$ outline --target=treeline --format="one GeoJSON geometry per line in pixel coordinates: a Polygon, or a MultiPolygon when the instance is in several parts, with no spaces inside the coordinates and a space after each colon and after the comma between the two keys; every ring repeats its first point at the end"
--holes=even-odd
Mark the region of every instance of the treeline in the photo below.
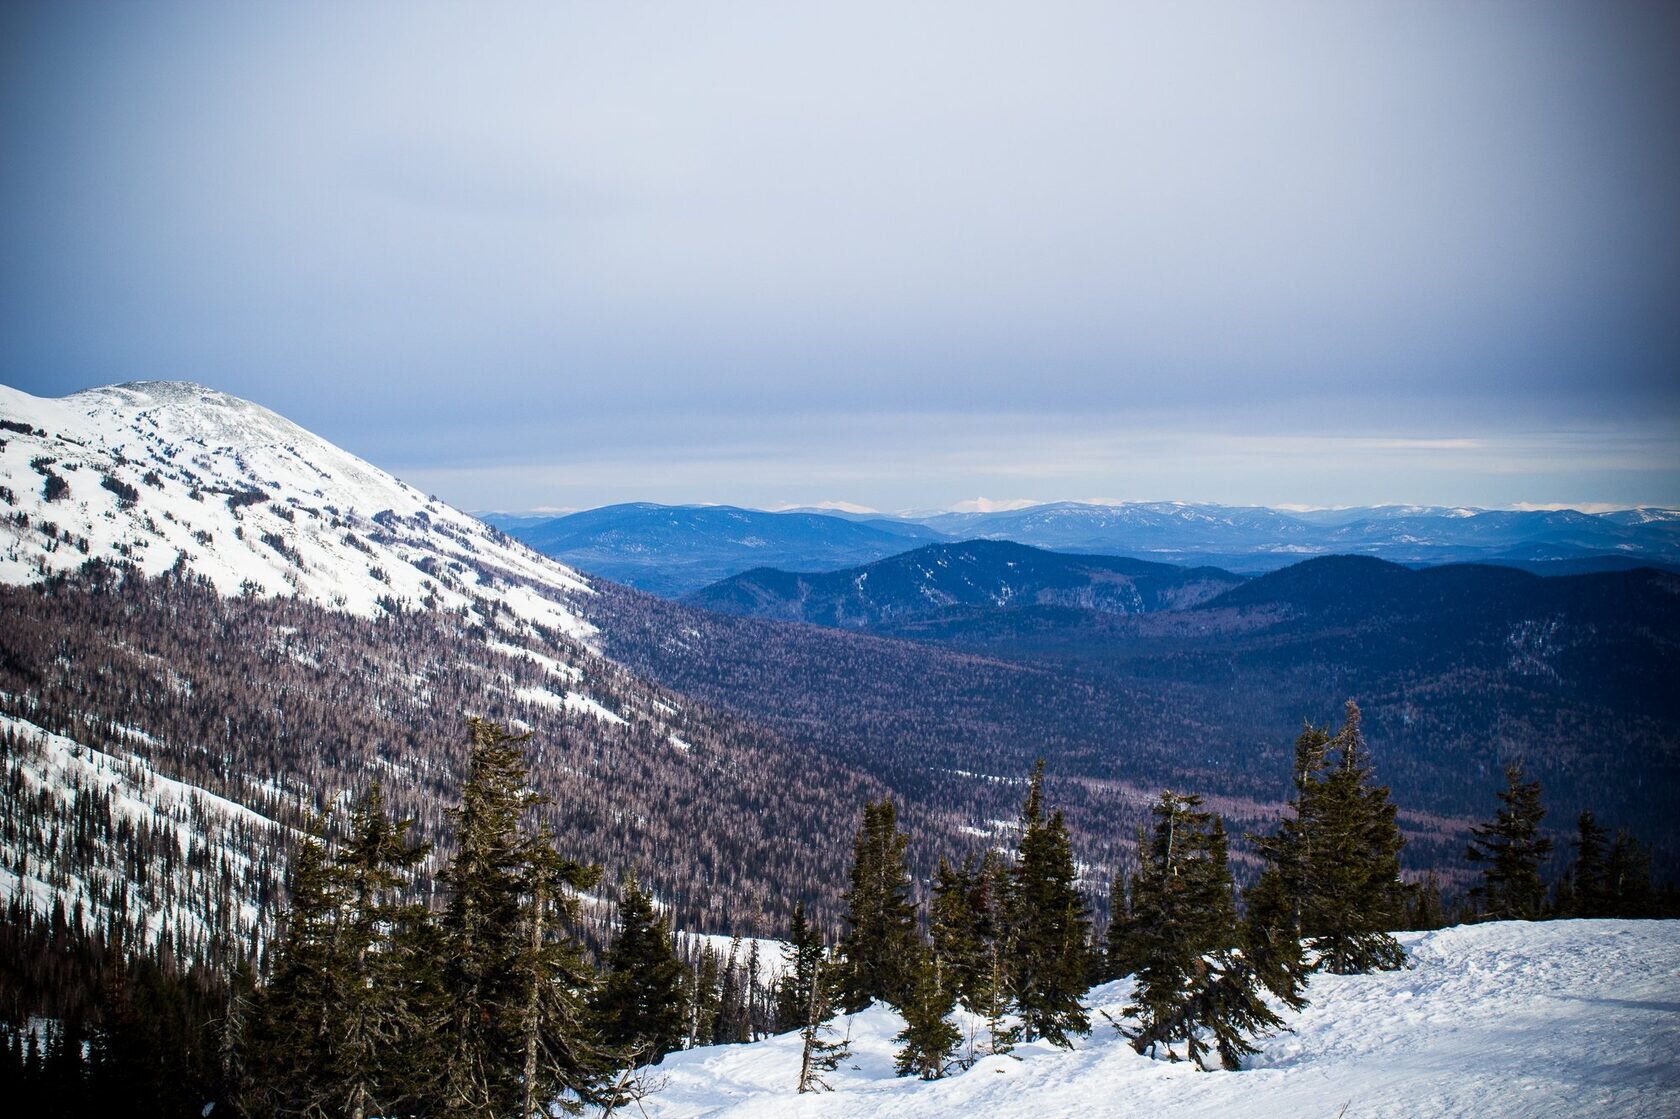
{"type": "MultiPolygon", "coordinates": [[[[991,848],[956,865],[941,863],[925,914],[917,915],[905,854],[908,844],[889,801],[867,806],[854,850],[846,934],[831,959],[833,1003],[848,1012],[881,998],[900,1008],[908,1025],[900,1037],[899,1072],[933,1078],[1035,1036],[1063,1045],[1092,1027],[1081,1001],[1092,982],[1133,976],[1133,1002],[1113,1024],[1142,1053],[1237,1069],[1257,1038],[1284,1025],[1278,1008],[1300,1009],[1315,971],[1349,974],[1399,968],[1406,957],[1392,930],[1437,928],[1456,920],[1680,916],[1680,899],[1672,885],[1654,890],[1645,848],[1624,831],[1612,841],[1587,812],[1581,817],[1574,864],[1549,891],[1540,873],[1551,846],[1540,830],[1540,788],[1512,768],[1496,819],[1476,828],[1466,858],[1484,867],[1481,883],[1462,898],[1444,902],[1435,874],[1410,883],[1401,876],[1402,837],[1388,787],[1376,784],[1358,705],[1349,700],[1341,728],[1307,726],[1294,745],[1293,795],[1275,832],[1248,836],[1262,871],[1240,895],[1232,878],[1225,821],[1195,795],[1164,791],[1137,837],[1137,866],[1130,876],[1115,874],[1108,927],[1097,936],[1079,882],[1062,812],[1045,814],[1041,762],[1021,813],[1013,859],[991,848]],[[983,1040],[966,1039],[951,1018],[957,1004],[987,1025],[983,1040]]],[[[806,1066],[825,1043],[806,1022],[806,1066]]],[[[801,1072],[801,1090],[821,1083],[801,1072]]]]}
{"type": "MultiPolygon", "coordinates": [[[[1434,573],[1414,592],[1379,596],[1358,573],[1304,564],[1300,576],[1325,575],[1320,594],[1282,594],[1279,602],[1123,616],[1067,611],[1001,610],[954,623],[917,641],[713,614],[608,585],[586,608],[611,655],[644,674],[882,776],[907,817],[949,804],[965,813],[990,791],[951,781],[949,771],[1021,775],[1042,754],[1059,786],[1080,780],[1195,788],[1208,795],[1275,803],[1287,795],[1288,739],[1278,733],[1351,694],[1365,698],[1366,734],[1385,746],[1383,776],[1405,808],[1468,820],[1480,812],[1482,786],[1497,782],[1506,759],[1523,756],[1571,817],[1591,806],[1651,840],[1664,875],[1680,870],[1680,836],[1666,806],[1680,795],[1680,714],[1669,683],[1680,614],[1660,575],[1571,580],[1526,580],[1512,590],[1489,569],[1434,573]]],[[[1137,819],[1114,825],[1112,805],[1081,802],[1063,787],[1069,827],[1100,866],[1125,853],[1100,846],[1113,832],[1129,837],[1137,819]]],[[[1421,869],[1458,859],[1463,838],[1409,830],[1408,865],[1421,869]]]]}
{"type": "Polygon", "coordinates": [[[1032,779],[1021,813],[1013,858],[992,849],[940,868],[924,923],[910,901],[911,883],[890,802],[868,806],[855,848],[846,933],[836,956],[836,999],[848,1011],[879,997],[901,1008],[908,1026],[900,1039],[899,1072],[930,1078],[1035,1037],[1065,1046],[1092,1027],[1081,999],[1094,982],[1134,975],[1134,1001],[1115,1025],[1139,1052],[1235,1069],[1258,1036],[1283,1024],[1266,996],[1299,1008],[1312,971],[1358,972],[1398,967],[1404,954],[1388,931],[1402,925],[1417,892],[1400,878],[1401,837],[1387,787],[1375,786],[1355,704],[1339,733],[1310,727],[1296,744],[1295,799],[1277,834],[1255,838],[1266,868],[1246,894],[1246,915],[1240,916],[1224,821],[1196,795],[1164,791],[1137,836],[1137,869],[1115,879],[1109,926],[1100,938],[1094,930],[1063,815],[1045,807],[1042,762],[1032,779]],[[986,1036],[960,1053],[963,1037],[950,1019],[957,1004],[987,1023],[986,1036]]]}
{"type": "MultiPolygon", "coordinates": [[[[449,812],[467,763],[457,726],[461,711],[534,730],[530,762],[534,783],[569,807],[547,819],[564,847],[618,875],[651,850],[668,852],[643,878],[686,927],[764,936],[781,932],[800,893],[829,925],[838,919],[845,855],[819,840],[848,830],[853,806],[884,791],[874,778],[650,683],[570,642],[545,643],[444,611],[413,610],[377,620],[353,617],[293,599],[225,598],[185,571],[148,579],[131,569],[96,566],[27,587],[0,587],[0,711],[118,758],[135,756],[156,771],[252,809],[290,829],[251,862],[232,866],[231,907],[219,896],[220,868],[211,863],[214,889],[182,881],[173,907],[148,899],[149,912],[188,912],[208,930],[211,950],[246,933],[219,910],[256,907],[265,939],[283,894],[283,857],[312,814],[331,814],[333,797],[362,795],[377,778],[394,813],[415,819],[416,833],[448,852],[449,812]],[[563,703],[570,691],[593,698],[622,723],[563,703]],[[796,848],[810,852],[801,882],[792,878],[796,848]]],[[[0,857],[13,870],[27,851],[32,868],[103,867],[96,873],[72,872],[103,892],[88,901],[91,919],[101,919],[112,888],[127,882],[131,896],[172,885],[144,881],[164,856],[150,850],[155,836],[133,838],[144,859],[129,859],[129,841],[107,842],[124,824],[109,821],[91,787],[74,800],[8,779],[0,857]]],[[[418,870],[421,891],[430,891],[438,859],[418,870]]],[[[26,750],[7,742],[8,771],[26,750]]]]}
{"type": "MultiPolygon", "coordinates": [[[[842,933],[832,944],[795,901],[782,960],[763,959],[756,941],[720,952],[701,940],[680,952],[669,910],[627,873],[606,932],[601,867],[567,857],[530,782],[528,741],[497,724],[473,719],[466,775],[450,819],[449,858],[425,892],[418,872],[432,853],[411,819],[393,816],[377,783],[355,802],[333,841],[319,828],[293,861],[287,912],[273,952],[222,975],[175,957],[169,941],[131,941],[58,905],[45,918],[14,898],[0,942],[6,1026],[0,1079],[39,1116],[78,1115],[118,1106],[134,1116],[180,1114],[210,1101],[238,1115],[533,1117],[561,1108],[612,1113],[650,1090],[647,1069],[675,1050],[799,1030],[802,1056],[789,1084],[816,1091],[847,1054],[831,1020],[883,1000],[902,1011],[897,1071],[931,1080],[1032,1039],[1065,1046],[1094,1027],[1084,1000],[1092,984],[1132,975],[1132,1001],[1112,1024],[1142,1054],[1233,1069],[1308,999],[1311,975],[1399,968],[1405,957],[1391,930],[1444,924],[1449,911],[1434,884],[1403,881],[1395,805],[1375,777],[1355,703],[1339,729],[1308,726],[1295,742],[1290,805],[1274,832],[1248,836],[1262,869],[1245,891],[1233,881],[1226,821],[1194,794],[1163,791],[1138,834],[1135,867],[1114,876],[1108,925],[1099,930],[1062,810],[1048,805],[1042,762],[1032,775],[1009,843],[945,861],[920,892],[907,859],[911,841],[890,798],[868,802],[851,850],[842,933]]],[[[1486,868],[1459,911],[1489,918],[1672,914],[1675,893],[1653,891],[1639,845],[1625,834],[1612,840],[1587,817],[1569,876],[1546,886],[1539,786],[1512,769],[1495,818],[1478,829],[1468,855],[1486,868]]]]}
{"type": "Polygon", "coordinates": [[[1680,916],[1680,894],[1672,880],[1659,888],[1653,883],[1650,850],[1626,829],[1618,829],[1613,838],[1588,809],[1577,820],[1569,869],[1548,885],[1543,872],[1553,854],[1554,840],[1541,829],[1546,814],[1540,780],[1527,780],[1520,764],[1506,769],[1506,787],[1497,793],[1500,806],[1492,819],[1473,828],[1466,858],[1481,867],[1480,879],[1460,907],[1460,919],[1651,918],[1680,916]]]}
{"type": "Polygon", "coordinates": [[[227,1000],[227,981],[217,969],[182,963],[167,939],[142,948],[146,942],[107,938],[107,929],[82,924],[78,910],[67,915],[61,903],[41,915],[16,895],[7,903],[0,933],[0,1095],[15,1114],[44,1117],[119,1114],[143,1118],[200,1114],[206,1100],[224,1095],[221,1019],[227,1000]]]}

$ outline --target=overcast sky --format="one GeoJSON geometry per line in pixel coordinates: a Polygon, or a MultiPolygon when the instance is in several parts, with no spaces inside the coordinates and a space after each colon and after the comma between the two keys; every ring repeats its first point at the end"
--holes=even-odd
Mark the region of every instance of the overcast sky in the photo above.
{"type": "Polygon", "coordinates": [[[935,508],[965,500],[1174,499],[1273,504],[1680,504],[1680,5],[1669,3],[975,3],[809,4],[9,3],[0,6],[0,381],[42,396],[131,379],[190,379],[258,401],[466,509],[580,508],[622,500],[935,508]]]}

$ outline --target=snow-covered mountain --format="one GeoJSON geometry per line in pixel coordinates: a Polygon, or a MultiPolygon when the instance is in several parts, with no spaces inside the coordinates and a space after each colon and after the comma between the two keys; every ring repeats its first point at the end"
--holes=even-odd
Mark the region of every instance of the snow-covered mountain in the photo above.
{"type": "Polygon", "coordinates": [[[292,596],[365,617],[420,604],[472,612],[505,627],[540,627],[583,640],[591,628],[568,602],[590,590],[579,574],[405,484],[259,405],[187,382],[136,382],[46,400],[0,385],[0,501],[7,515],[0,523],[0,583],[25,583],[81,567],[87,560],[126,561],[151,576],[180,565],[208,579],[224,595],[292,596]]]}
{"type": "MultiPolygon", "coordinates": [[[[605,636],[583,613],[600,597],[585,578],[259,406],[197,385],[146,381],[44,400],[0,385],[0,858],[0,904],[15,896],[149,945],[167,939],[182,958],[224,957],[262,940],[283,905],[287,852],[308,820],[332,817],[377,779],[393,812],[416,817],[420,833],[446,855],[469,715],[529,728],[531,783],[554,801],[547,823],[570,856],[606,864],[610,881],[634,865],[691,929],[778,929],[798,869],[770,851],[801,826],[839,831],[877,787],[832,759],[792,755],[776,737],[637,676],[598,651],[605,636]],[[772,802],[792,825],[747,828],[772,802]],[[725,883],[710,860],[736,866],[725,883]]],[[[841,850],[818,854],[814,873],[839,883],[841,850]]]]}
{"type": "MultiPolygon", "coordinates": [[[[1098,986],[1087,997],[1095,1029],[1069,1052],[1036,1041],[1007,1056],[986,1056],[948,1078],[930,1083],[893,1076],[894,1037],[904,1022],[886,1006],[836,1020],[833,1040],[849,1036],[852,1056],[829,1078],[833,1091],[800,1096],[794,1089],[800,1062],[800,1035],[791,1033],[749,1045],[712,1047],[673,1054],[648,1074],[650,1093],[640,1104],[649,1119],[769,1119],[866,1116],[924,1119],[1083,1119],[1100,1116],[1156,1116],[1165,1119],[1278,1119],[1504,1117],[1645,1117],[1680,1114],[1680,1012],[1680,923],[1654,921],[1502,922],[1400,935],[1411,957],[1405,970],[1367,975],[1313,977],[1306,1009],[1284,1015],[1291,1032],[1270,1036],[1242,1071],[1201,1073],[1192,1066],[1139,1056],[1104,1018],[1123,1021],[1130,980],[1098,986]]],[[[968,1027],[984,1038],[984,1024],[970,1021],[968,1027]]]]}

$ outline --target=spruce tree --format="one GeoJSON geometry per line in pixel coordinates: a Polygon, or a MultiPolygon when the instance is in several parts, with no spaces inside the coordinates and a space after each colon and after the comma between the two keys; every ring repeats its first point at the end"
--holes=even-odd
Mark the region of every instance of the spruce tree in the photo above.
{"type": "Polygon", "coordinates": [[[895,1061],[895,1070],[899,1076],[915,1075],[924,1080],[943,1079],[961,1038],[960,1032],[950,1020],[955,1001],[953,991],[942,981],[941,970],[931,952],[924,949],[918,951],[913,967],[915,977],[911,994],[901,1009],[906,1027],[893,1039],[899,1043],[895,1061]]]}
{"type": "Polygon", "coordinates": [[[1479,900],[1482,918],[1492,920],[1509,919],[1534,920],[1545,916],[1546,888],[1539,871],[1553,844],[1539,829],[1545,813],[1541,800],[1541,785],[1538,780],[1524,782],[1522,766],[1514,764],[1506,768],[1507,787],[1497,794],[1502,804],[1493,821],[1473,827],[1466,858],[1483,865],[1482,882],[1471,890],[1471,896],[1479,900]]]}
{"type": "Polygon", "coordinates": [[[1302,931],[1317,954],[1319,967],[1338,975],[1400,968],[1405,954],[1389,932],[1403,919],[1405,889],[1400,877],[1399,854],[1404,844],[1388,787],[1374,784],[1358,706],[1349,699],[1344,724],[1329,746],[1337,754],[1317,791],[1322,802],[1312,817],[1318,833],[1310,840],[1310,904],[1305,908],[1302,931]]]}
{"type": "Polygon", "coordinates": [[[684,987],[686,969],[676,957],[668,924],[654,913],[652,898],[628,875],[621,893],[616,935],[606,958],[607,972],[593,1002],[600,1035],[609,1046],[634,1054],[645,1063],[655,1064],[682,1045],[687,1010],[684,987]]]}
{"type": "Polygon", "coordinates": [[[876,998],[901,1006],[909,995],[913,978],[907,965],[917,946],[916,913],[910,897],[911,882],[905,859],[909,836],[898,830],[896,811],[890,799],[867,804],[855,843],[849,890],[845,894],[847,931],[840,945],[845,962],[841,990],[841,1005],[848,1014],[860,1011],[876,998]]]}
{"type": "MultiPolygon", "coordinates": [[[[450,898],[443,922],[445,957],[443,984],[448,1016],[441,1055],[443,1086],[440,1113],[446,1116],[496,1118],[544,1114],[547,1103],[569,1091],[579,1099],[593,1099],[601,1089],[612,1058],[600,1049],[589,1028],[586,998],[595,978],[579,946],[564,927],[576,917],[576,891],[594,886],[600,871],[559,857],[547,832],[528,834],[522,818],[542,802],[527,786],[521,739],[498,725],[472,719],[469,770],[456,818],[456,854],[443,879],[450,898]]],[[[567,1097],[562,1101],[575,1109],[578,1100],[567,1097]]]]}
{"type": "Polygon", "coordinates": [[[987,885],[983,877],[984,866],[971,856],[958,868],[942,857],[935,876],[932,899],[929,906],[929,927],[933,959],[945,983],[958,1000],[971,1011],[984,1014],[984,992],[990,977],[988,934],[987,885]]]}
{"type": "Polygon", "coordinates": [[[778,1016],[796,1025],[801,1037],[801,1065],[796,1087],[800,1093],[831,1090],[824,1076],[835,1070],[848,1054],[846,1043],[826,1040],[834,1030],[829,1021],[833,1011],[837,974],[831,966],[820,936],[806,919],[802,903],[796,903],[785,953],[786,970],[781,989],[784,1004],[778,1016]]]}
{"type": "Polygon", "coordinates": [[[1387,787],[1374,785],[1357,704],[1349,700],[1342,729],[1332,738],[1327,728],[1307,726],[1297,740],[1293,778],[1296,791],[1278,831],[1270,837],[1251,837],[1266,867],[1247,895],[1247,913],[1242,932],[1243,949],[1269,990],[1291,1006],[1304,1005],[1302,990],[1310,964],[1302,943],[1313,952],[1315,967],[1344,974],[1401,966],[1405,954],[1388,931],[1404,921],[1406,890],[1399,877],[1399,852],[1404,844],[1387,787]]]}
{"type": "MultiPolygon", "coordinates": [[[[1105,933],[1102,977],[1108,980],[1119,979],[1134,973],[1139,963],[1136,923],[1133,916],[1131,894],[1127,875],[1116,872],[1111,886],[1110,901],[1110,921],[1105,933]]],[[[1145,844],[1140,832],[1137,846],[1141,850],[1145,844]]]]}
{"type": "Polygon", "coordinates": [[[425,907],[408,900],[414,869],[429,855],[430,844],[410,844],[407,839],[413,820],[393,821],[385,812],[382,790],[377,783],[353,808],[348,837],[334,859],[341,911],[337,929],[327,1041],[331,1054],[329,1081],[335,1111],[352,1119],[389,1112],[400,1099],[413,1099],[426,1066],[414,1051],[424,1045],[422,1009],[414,1000],[410,979],[418,928],[430,919],[425,907]]]}
{"type": "MultiPolygon", "coordinates": [[[[324,841],[314,834],[306,837],[293,860],[288,904],[269,982],[262,993],[252,1031],[251,1058],[254,1086],[245,1104],[255,1115],[318,1114],[336,1108],[327,1071],[333,1059],[330,1044],[336,986],[334,971],[339,962],[338,929],[340,882],[331,867],[324,841]]],[[[118,1014],[112,1027],[121,1029],[123,1015],[118,1014]]]]}
{"type": "Polygon", "coordinates": [[[1609,899],[1605,916],[1624,918],[1646,918],[1660,915],[1657,893],[1652,884],[1650,854],[1646,846],[1624,829],[1619,829],[1606,858],[1605,874],[1609,899]]]}
{"type": "Polygon", "coordinates": [[[709,1046],[722,1040],[718,1034],[722,1005],[722,989],[721,962],[715,949],[709,943],[702,945],[699,968],[696,975],[692,1033],[694,1046],[709,1046]]]}
{"type": "Polygon", "coordinates": [[[1205,1070],[1210,1040],[1224,1068],[1239,1068],[1242,1057],[1255,1051],[1248,1038],[1282,1023],[1260,997],[1257,972],[1236,948],[1237,932],[1223,826],[1210,814],[1200,810],[1201,798],[1167,792],[1152,810],[1155,822],[1134,881],[1132,906],[1139,963],[1133,1005],[1125,1010],[1140,1023],[1130,1036],[1138,1053],[1156,1054],[1163,1046],[1169,1059],[1179,1059],[1172,1047],[1182,1041],[1186,1057],[1205,1070]]]}
{"type": "Polygon", "coordinates": [[[1043,803],[1043,762],[1038,763],[1022,813],[1019,853],[1011,878],[1009,906],[1010,933],[1008,963],[1014,1000],[1026,1041],[1042,1036],[1058,1046],[1071,1047],[1070,1035],[1089,1033],[1090,1023],[1080,1001],[1089,984],[1089,924],[1085,902],[1079,892],[1071,845],[1063,816],[1059,809],[1046,820],[1043,803]]]}

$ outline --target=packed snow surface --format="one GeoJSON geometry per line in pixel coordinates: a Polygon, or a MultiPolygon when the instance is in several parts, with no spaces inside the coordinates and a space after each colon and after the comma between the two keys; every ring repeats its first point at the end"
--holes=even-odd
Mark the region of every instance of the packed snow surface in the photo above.
{"type": "Polygon", "coordinates": [[[1046,1119],[1111,1116],[1271,1119],[1429,1119],[1464,1116],[1680,1116],[1680,921],[1565,921],[1476,925],[1400,936],[1411,958],[1405,971],[1361,976],[1315,976],[1304,1011],[1285,1015],[1292,1032],[1274,1034],[1241,1072],[1200,1072],[1192,1065],[1140,1057],[1096,1010],[1120,1018],[1131,982],[1109,983],[1090,992],[1094,1031],[1068,1052],[1039,1042],[1019,1047],[1012,1056],[985,1056],[966,1071],[932,1083],[893,1075],[894,1036],[903,1026],[895,1012],[879,1006],[836,1022],[838,1036],[850,1032],[852,1058],[830,1077],[833,1093],[796,1093],[800,1046],[796,1033],[750,1045],[710,1047],[671,1055],[648,1075],[654,1092],[641,1102],[650,1119],[785,1119],[789,1117],[902,1117],[906,1119],[1046,1119]]]}

